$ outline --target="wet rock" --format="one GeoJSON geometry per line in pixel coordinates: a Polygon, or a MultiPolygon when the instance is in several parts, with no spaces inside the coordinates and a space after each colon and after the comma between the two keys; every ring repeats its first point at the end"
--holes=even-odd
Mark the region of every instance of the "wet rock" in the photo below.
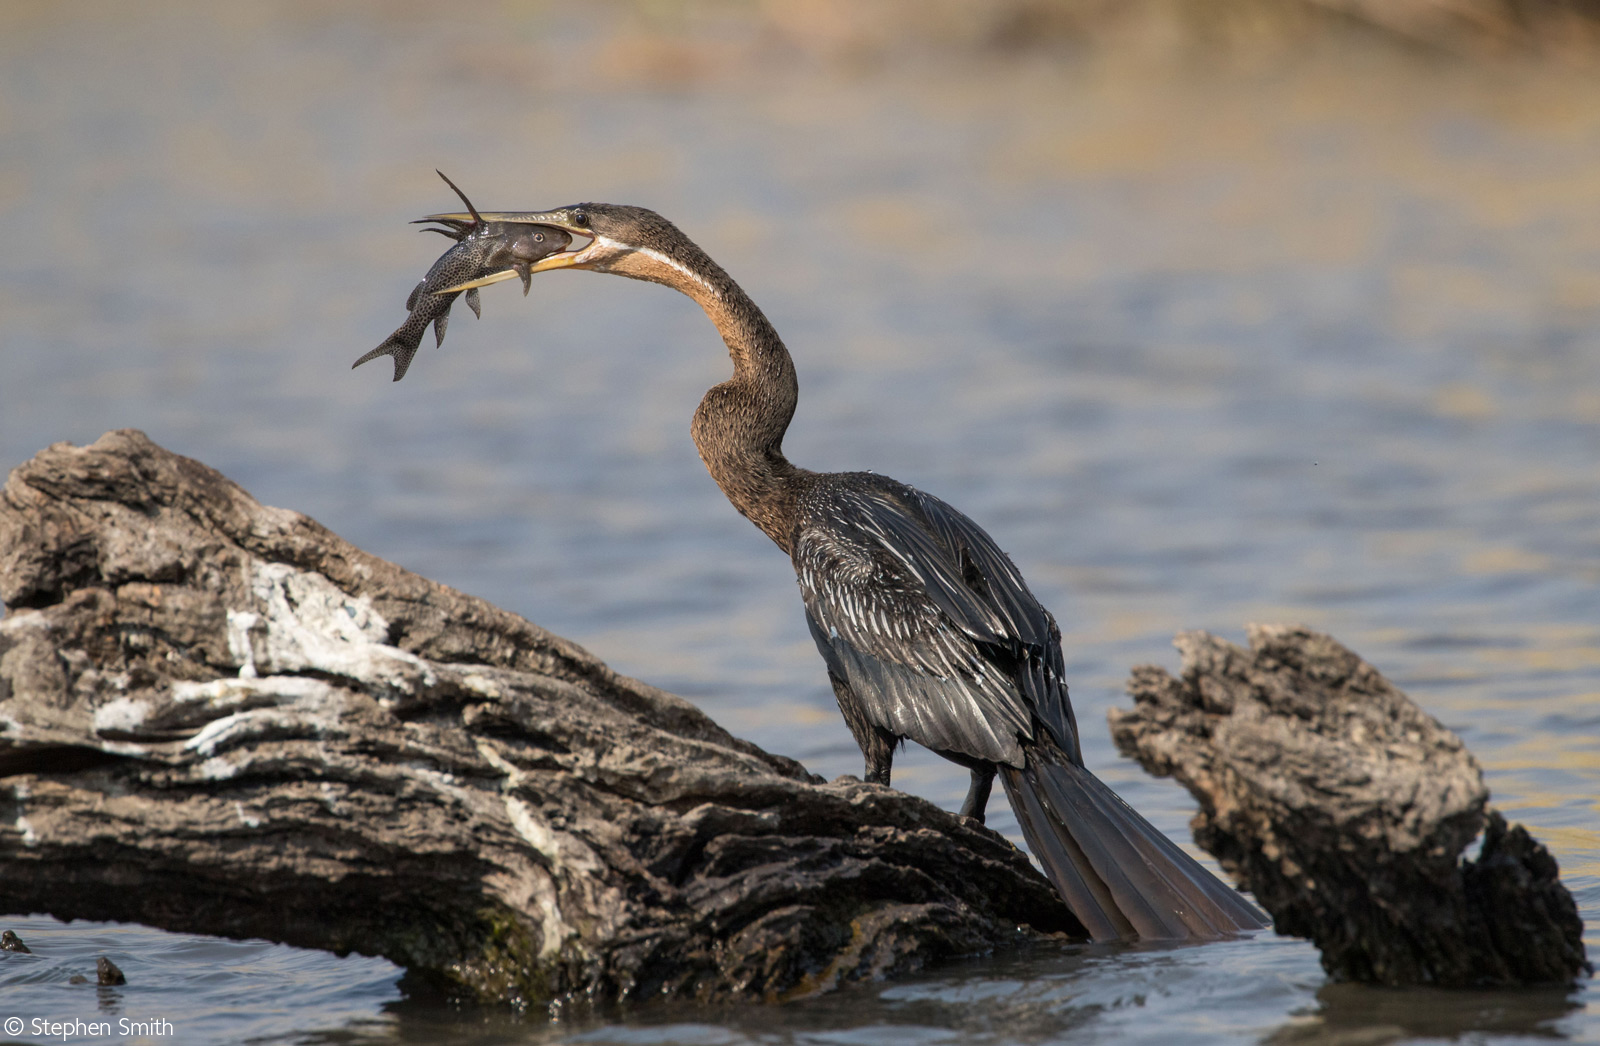
{"type": "Polygon", "coordinates": [[[1389,985],[1472,987],[1567,983],[1587,970],[1577,906],[1559,879],[1555,860],[1519,826],[1512,829],[1491,810],[1480,768],[1457,736],[1426,714],[1366,662],[1326,635],[1294,626],[1251,626],[1248,651],[1203,632],[1182,633],[1176,641],[1184,662],[1179,679],[1152,665],[1136,668],[1128,685],[1136,707],[1110,713],[1117,748],[1156,775],[1177,777],[1198,799],[1202,807],[1193,824],[1196,841],[1235,874],[1274,917],[1277,931],[1309,938],[1320,948],[1324,968],[1337,980],[1389,985]],[[1477,861],[1462,861],[1463,849],[1483,831],[1484,847],[1477,861]]]}
{"type": "Polygon", "coordinates": [[[107,957],[102,956],[97,959],[97,984],[101,986],[114,986],[126,984],[126,978],[122,971],[107,957]]]}
{"type": "Polygon", "coordinates": [[[788,998],[1079,927],[1024,855],[992,832],[911,796],[846,778],[828,783],[725,732],[686,701],[615,673],[582,649],[516,616],[367,555],[301,514],[262,506],[215,471],[124,430],[84,448],[56,444],[10,474],[0,505],[0,809],[0,908],[381,955],[451,992],[484,1000],[584,1005],[672,996],[697,999],[788,998]]]}
{"type": "Polygon", "coordinates": [[[31,954],[31,950],[14,931],[8,930],[0,932],[0,950],[11,952],[31,954]]]}

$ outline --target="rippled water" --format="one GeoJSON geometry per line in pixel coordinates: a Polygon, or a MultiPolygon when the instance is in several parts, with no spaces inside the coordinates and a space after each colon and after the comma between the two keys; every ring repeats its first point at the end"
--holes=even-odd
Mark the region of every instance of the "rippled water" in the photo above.
{"type": "MultiPolygon", "coordinates": [[[[1167,831],[1186,841],[1187,795],[1116,757],[1100,724],[1135,662],[1173,664],[1171,633],[1199,626],[1240,638],[1245,621],[1299,620],[1340,636],[1462,736],[1484,764],[1498,805],[1553,848],[1592,928],[1600,912],[1600,94],[1573,76],[1454,68],[1361,49],[1222,74],[1180,64],[927,54],[835,65],[727,22],[631,21],[611,8],[505,4],[438,11],[419,5],[17,3],[0,10],[0,459],[15,465],[46,445],[128,425],[225,471],[265,502],[304,510],[367,549],[529,616],[630,673],[689,696],[732,730],[830,775],[860,770],[803,623],[788,564],[705,477],[686,432],[701,391],[728,373],[720,343],[693,305],[662,288],[568,273],[538,278],[528,299],[498,286],[395,386],[385,364],[346,369],[403,319],[403,298],[441,248],[404,222],[454,203],[431,170],[441,166],[486,209],[537,208],[591,198],[650,205],[673,218],[742,281],[786,335],[803,384],[789,455],[809,468],[875,468],[946,498],[986,524],[1060,620],[1089,763],[1167,831]]],[[[184,1040],[716,1043],[1295,1042],[1600,1038],[1595,992],[1442,995],[1326,987],[1310,945],[1273,937],[1181,950],[1080,947],[973,961],[779,1010],[649,1011],[603,1026],[568,1026],[405,1001],[387,962],[12,915],[36,956],[0,955],[0,1013],[59,1020],[165,1016],[184,1040]],[[68,985],[102,953],[129,973],[120,989],[68,985]]],[[[896,785],[956,806],[965,772],[912,753],[897,765],[896,785]]]]}

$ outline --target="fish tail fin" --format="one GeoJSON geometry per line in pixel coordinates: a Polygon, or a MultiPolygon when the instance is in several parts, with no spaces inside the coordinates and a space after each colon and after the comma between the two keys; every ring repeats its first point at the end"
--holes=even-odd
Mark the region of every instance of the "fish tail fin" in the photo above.
{"type": "Polygon", "coordinates": [[[392,380],[397,382],[403,378],[419,346],[419,341],[406,337],[402,328],[377,347],[362,356],[352,364],[352,369],[385,355],[392,356],[394,361],[394,375],[392,380]]]}
{"type": "Polygon", "coordinates": [[[1216,938],[1267,926],[1267,919],[1237,892],[1215,877],[1133,809],[1087,769],[1058,752],[1030,746],[1025,769],[1000,765],[1000,776],[1027,843],[1064,900],[1095,940],[1216,938]]]}

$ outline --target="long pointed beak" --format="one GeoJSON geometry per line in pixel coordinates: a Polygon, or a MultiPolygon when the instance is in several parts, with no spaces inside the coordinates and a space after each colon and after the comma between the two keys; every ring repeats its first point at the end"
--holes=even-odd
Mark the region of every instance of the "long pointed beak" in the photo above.
{"type": "MultiPolygon", "coordinates": [[[[520,224],[539,224],[559,226],[571,232],[593,235],[587,229],[573,224],[567,208],[544,212],[479,212],[479,216],[486,222],[506,222],[520,224]]],[[[452,212],[430,215],[418,220],[422,222],[451,220],[473,223],[473,214],[465,212],[452,212]]]]}
{"type": "MultiPolygon", "coordinates": [[[[524,273],[514,268],[509,268],[490,275],[448,287],[435,293],[444,294],[453,293],[490,285],[515,278],[522,278],[524,273]]],[[[580,250],[562,252],[545,258],[531,265],[526,271],[529,277],[535,273],[566,267],[572,267],[577,264],[577,255],[582,254],[580,250]]]]}
{"type": "MultiPolygon", "coordinates": [[[[584,239],[582,246],[541,259],[526,270],[527,275],[549,270],[580,265],[582,252],[592,245],[596,235],[588,226],[573,223],[569,208],[543,212],[479,212],[479,217],[486,223],[538,224],[557,227],[584,239]]],[[[496,273],[444,289],[437,293],[452,293],[485,286],[515,278],[528,278],[514,267],[496,273]]],[[[425,216],[420,222],[473,222],[473,215],[469,213],[452,212],[425,216]]]]}

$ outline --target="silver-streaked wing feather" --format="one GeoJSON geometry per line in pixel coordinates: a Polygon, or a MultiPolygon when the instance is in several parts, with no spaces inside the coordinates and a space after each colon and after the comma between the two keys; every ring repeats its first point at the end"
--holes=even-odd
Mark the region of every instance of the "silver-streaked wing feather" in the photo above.
{"type": "Polygon", "coordinates": [[[1021,738],[1034,738],[1040,722],[1068,753],[1077,754],[1076,732],[1063,684],[1058,633],[1050,616],[1032,596],[1011,561],[975,523],[940,500],[882,477],[851,476],[847,482],[822,485],[806,500],[794,560],[813,635],[834,674],[847,682],[874,724],[937,751],[1021,767],[1021,738]]]}

